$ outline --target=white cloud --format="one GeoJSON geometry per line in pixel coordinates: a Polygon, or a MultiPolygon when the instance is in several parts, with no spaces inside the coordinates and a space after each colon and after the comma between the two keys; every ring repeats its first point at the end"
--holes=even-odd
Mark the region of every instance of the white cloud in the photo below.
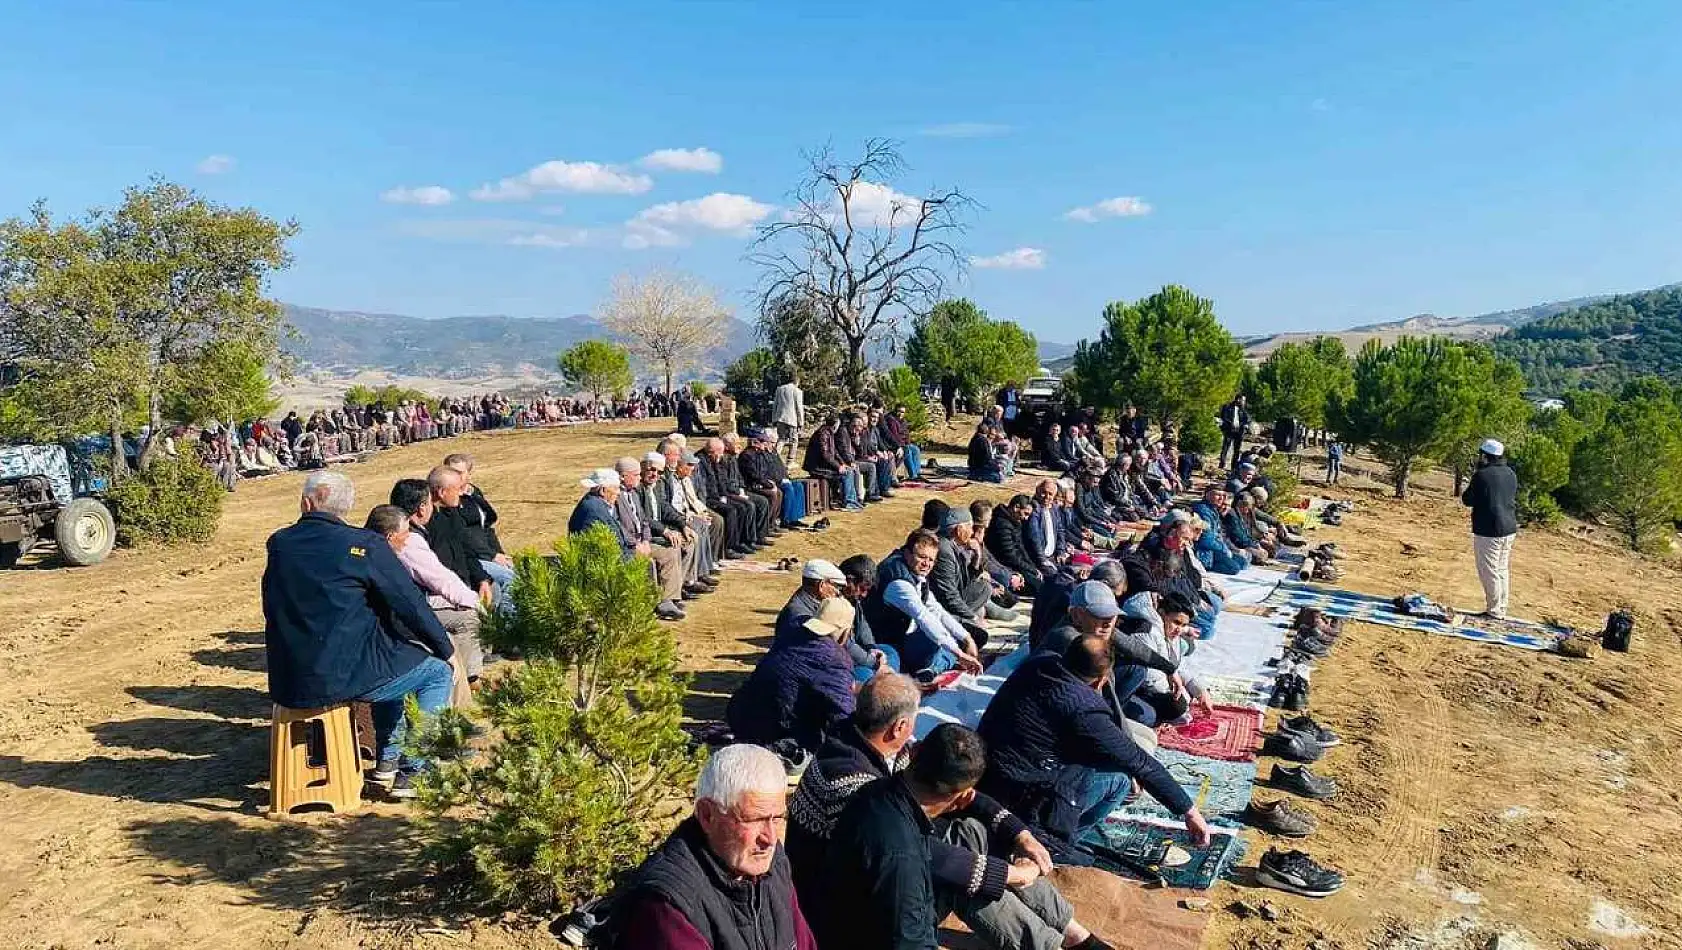
{"type": "Polygon", "coordinates": [[[954,122],[927,127],[919,130],[919,135],[927,137],[954,138],[978,138],[1003,136],[1013,131],[1012,126],[1006,124],[979,122],[954,122]]]}
{"type": "Polygon", "coordinates": [[[473,190],[470,195],[474,200],[485,201],[524,200],[543,193],[566,192],[605,194],[640,194],[649,190],[653,183],[648,176],[596,162],[572,162],[553,160],[541,164],[519,175],[503,179],[495,184],[487,184],[473,190]]]}
{"type": "Polygon", "coordinates": [[[1105,218],[1142,216],[1151,214],[1153,207],[1138,196],[1125,196],[1103,200],[1093,205],[1074,208],[1063,215],[1067,219],[1087,223],[1093,223],[1105,218]]]}
{"type": "Polygon", "coordinates": [[[381,194],[381,200],[388,203],[433,206],[445,205],[454,201],[455,195],[447,188],[436,185],[424,185],[426,186],[409,187],[401,186],[390,189],[381,194]]]}
{"type": "Polygon", "coordinates": [[[407,235],[442,242],[552,248],[563,248],[587,245],[596,240],[598,235],[585,228],[568,227],[514,219],[496,218],[435,219],[430,218],[405,221],[398,224],[398,230],[407,235]]]}
{"type": "Polygon", "coordinates": [[[774,207],[745,195],[717,192],[698,199],[657,204],[642,211],[635,220],[673,229],[696,228],[731,233],[744,234],[772,213],[774,207]]]}
{"type": "Polygon", "coordinates": [[[206,175],[213,175],[224,174],[234,169],[237,160],[231,156],[220,154],[212,154],[199,161],[195,167],[198,173],[206,175]]]}
{"type": "Polygon", "coordinates": [[[722,171],[723,165],[722,155],[704,147],[691,149],[678,148],[657,150],[641,158],[638,163],[643,168],[665,171],[716,174],[722,171]]]}
{"type": "Polygon", "coordinates": [[[1326,112],[1331,111],[1332,107],[1330,101],[1325,98],[1315,98],[1310,104],[1311,110],[1317,112],[1326,112]]]}
{"type": "Polygon", "coordinates": [[[1043,249],[1028,247],[1019,247],[995,255],[984,257],[970,257],[970,264],[979,269],[1039,270],[1045,268],[1046,254],[1043,249]]]}
{"type": "MultiPolygon", "coordinates": [[[[923,203],[920,198],[898,192],[890,186],[865,180],[861,180],[854,185],[849,206],[851,217],[855,226],[889,227],[914,225],[923,203]]],[[[838,207],[835,212],[838,216],[840,212],[838,207]]]]}

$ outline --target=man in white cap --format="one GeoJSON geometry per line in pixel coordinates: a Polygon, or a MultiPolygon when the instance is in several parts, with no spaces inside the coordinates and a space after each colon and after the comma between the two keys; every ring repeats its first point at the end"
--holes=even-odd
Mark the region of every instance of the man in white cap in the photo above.
{"type": "Polygon", "coordinates": [[[798,625],[798,619],[815,616],[820,612],[825,602],[838,596],[847,579],[840,569],[827,560],[814,558],[807,561],[803,566],[801,584],[778,615],[775,624],[775,631],[780,635],[789,627],[798,625]]]}
{"type": "Polygon", "coordinates": [[[1517,531],[1516,508],[1517,481],[1515,472],[1506,462],[1504,445],[1496,439],[1486,439],[1480,447],[1476,470],[1462,496],[1463,503],[1471,508],[1473,543],[1478,573],[1485,595],[1485,616],[1500,619],[1506,616],[1509,600],[1509,566],[1511,550],[1517,531]]]}
{"type": "MultiPolygon", "coordinates": [[[[602,525],[614,536],[626,558],[649,556],[648,546],[627,536],[622,522],[616,510],[623,484],[620,474],[615,468],[599,468],[579,483],[588,490],[574,510],[569,520],[568,529],[570,534],[578,534],[589,530],[597,525],[602,525]]],[[[685,615],[680,607],[667,596],[656,608],[656,615],[665,620],[679,620],[685,615]]]]}
{"type": "Polygon", "coordinates": [[[845,598],[830,596],[814,616],[791,614],[779,626],[771,647],[729,702],[725,718],[736,740],[769,746],[783,739],[793,739],[809,752],[816,752],[827,735],[851,715],[855,707],[853,663],[842,642],[854,627],[854,608],[845,598]]]}

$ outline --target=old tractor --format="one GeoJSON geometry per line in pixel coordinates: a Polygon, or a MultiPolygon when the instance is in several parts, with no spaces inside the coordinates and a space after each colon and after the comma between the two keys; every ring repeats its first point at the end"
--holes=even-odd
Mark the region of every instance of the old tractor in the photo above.
{"type": "Polygon", "coordinates": [[[0,445],[0,569],[11,568],[43,538],[53,538],[63,561],[72,566],[90,566],[107,558],[117,537],[112,511],[96,496],[104,485],[81,453],[74,453],[65,445],[48,445],[0,445]]]}

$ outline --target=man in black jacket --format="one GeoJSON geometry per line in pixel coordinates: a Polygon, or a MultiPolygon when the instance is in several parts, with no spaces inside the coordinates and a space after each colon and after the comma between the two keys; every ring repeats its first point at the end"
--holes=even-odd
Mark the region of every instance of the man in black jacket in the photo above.
{"type": "Polygon", "coordinates": [[[1496,439],[1486,439],[1481,446],[1476,470],[1462,496],[1463,503],[1471,508],[1473,541],[1478,573],[1486,598],[1485,616],[1500,619],[1506,616],[1509,600],[1509,567],[1511,550],[1517,531],[1516,508],[1517,481],[1515,472],[1506,462],[1503,444],[1496,439]]]}
{"type": "Polygon", "coordinates": [[[377,754],[376,781],[393,781],[393,797],[413,797],[412,775],[425,763],[400,758],[405,696],[414,695],[424,713],[433,714],[449,705],[453,684],[451,639],[384,537],[345,524],[343,518],[354,506],[354,487],[342,473],[318,470],[304,481],[298,522],[273,534],[267,542],[268,559],[262,582],[269,691],[276,705],[297,709],[321,708],[360,699],[372,704],[377,754]],[[399,628],[420,640],[419,644],[400,637],[399,628]]]}
{"type": "Polygon", "coordinates": [[[745,487],[749,492],[765,498],[769,502],[774,535],[780,534],[783,524],[785,483],[788,477],[786,467],[773,447],[775,443],[758,430],[747,433],[748,445],[737,454],[737,462],[745,487]]]}
{"type": "Polygon", "coordinates": [[[967,457],[968,475],[971,480],[992,483],[1001,483],[1005,480],[1002,470],[994,453],[990,427],[985,421],[978,425],[968,445],[967,457]]]}
{"type": "Polygon", "coordinates": [[[1037,558],[1030,554],[1024,536],[1024,523],[1033,514],[1034,504],[1032,497],[1020,494],[1013,497],[1008,505],[1001,509],[996,509],[986,532],[985,541],[987,549],[1000,564],[1023,577],[1023,594],[1033,597],[1045,579],[1037,558]]]}
{"type": "Polygon", "coordinates": [[[720,950],[816,950],[817,946],[796,895],[787,857],[778,839],[787,820],[785,771],[776,754],[755,745],[736,744],[714,751],[697,780],[694,813],[636,870],[614,912],[612,946],[620,950],[691,950],[700,946],[720,950]]]}
{"type": "Polygon", "coordinates": [[[506,587],[514,581],[513,561],[504,550],[496,531],[498,515],[478,485],[472,482],[475,459],[468,453],[452,453],[443,460],[444,465],[457,471],[463,478],[465,491],[461,500],[461,514],[467,526],[466,539],[469,552],[481,560],[481,565],[491,579],[499,597],[505,597],[506,587]]]}
{"type": "Polygon", "coordinates": [[[430,471],[426,481],[432,496],[435,512],[428,525],[427,540],[441,563],[455,573],[472,589],[481,590],[483,585],[494,585],[482,564],[482,560],[470,549],[470,528],[462,510],[465,483],[458,471],[445,466],[439,466],[430,471]]]}
{"type": "MultiPolygon", "coordinates": [[[[971,806],[975,797],[974,786],[986,767],[984,747],[974,732],[960,725],[947,723],[938,726],[917,745],[909,766],[896,775],[879,779],[853,795],[837,820],[824,865],[826,911],[814,929],[823,947],[879,947],[885,950],[924,950],[937,946],[937,925],[947,906],[941,906],[931,870],[930,841],[938,819],[971,806]]],[[[1029,867],[1039,870],[1036,862],[1024,862],[1024,875],[1029,867]]]]}
{"type": "Polygon", "coordinates": [[[741,443],[738,436],[730,434],[721,439],[709,439],[709,452],[712,442],[719,441],[723,452],[721,460],[728,488],[732,496],[746,501],[753,506],[755,531],[754,537],[763,545],[767,543],[769,538],[782,533],[775,525],[775,512],[769,499],[763,495],[749,491],[740,464],[739,448],[741,443]]]}
{"type": "Polygon", "coordinates": [[[1220,410],[1219,423],[1223,438],[1219,459],[1220,468],[1225,471],[1236,465],[1242,451],[1243,441],[1251,421],[1247,408],[1246,397],[1240,394],[1220,410]]]}
{"type": "Polygon", "coordinates": [[[724,458],[722,441],[715,438],[708,441],[705,449],[699,457],[699,465],[694,473],[695,484],[707,506],[724,520],[726,528],[726,547],[724,559],[746,558],[762,546],[757,537],[756,508],[747,500],[739,497],[731,491],[728,467],[724,458]]]}
{"type": "Polygon", "coordinates": [[[1163,765],[1138,746],[1100,692],[1113,671],[1114,657],[1110,635],[1077,638],[1061,656],[1048,650],[1033,655],[1006,680],[987,707],[978,729],[991,751],[982,789],[1046,834],[1041,838],[1056,845],[1071,846],[1109,815],[1129,793],[1135,780],[1173,814],[1182,816],[1195,844],[1208,844],[1211,830],[1189,796],[1163,765]]]}
{"type": "MultiPolygon", "coordinates": [[[[1022,821],[985,796],[977,793],[967,806],[935,820],[927,845],[938,919],[953,911],[989,946],[1003,950],[1019,948],[1104,947],[1102,943],[1086,943],[1091,933],[1073,919],[1073,910],[1041,872],[1049,868],[1050,857],[1022,821]]],[[[838,817],[865,784],[892,775],[905,766],[921,693],[911,678],[889,672],[862,685],[850,720],[830,735],[807,770],[789,803],[790,820],[786,845],[795,880],[816,925],[824,909],[837,908],[843,916],[851,910],[835,904],[824,890],[826,857],[838,817]]]]}

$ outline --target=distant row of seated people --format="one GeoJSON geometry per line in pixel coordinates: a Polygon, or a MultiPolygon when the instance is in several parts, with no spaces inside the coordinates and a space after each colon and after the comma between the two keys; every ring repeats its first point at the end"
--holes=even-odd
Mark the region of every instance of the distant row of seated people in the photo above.
{"type": "Polygon", "coordinates": [[[906,479],[921,479],[921,450],[911,438],[904,406],[897,406],[888,414],[877,408],[829,414],[809,439],[802,467],[810,477],[825,479],[840,488],[841,506],[846,510],[859,510],[867,503],[874,503],[893,496],[902,469],[906,479]]]}
{"type": "Polygon", "coordinates": [[[586,491],[569,519],[569,533],[579,533],[601,524],[616,537],[626,557],[647,557],[663,595],[656,612],[664,621],[684,618],[683,603],[715,590],[722,563],[761,551],[788,529],[805,527],[806,502],[804,485],[791,479],[770,433],[754,430],[741,437],[731,434],[703,440],[698,453],[691,451],[687,436],[673,432],[644,456],[620,458],[612,468],[598,469],[581,482],[586,491]]]}
{"type": "Polygon", "coordinates": [[[262,588],[269,689],[274,703],[291,708],[319,708],[355,701],[371,703],[378,762],[370,778],[398,801],[415,797],[414,776],[426,763],[402,753],[406,698],[413,696],[423,714],[431,715],[448,706],[468,706],[487,657],[478,636],[484,611],[500,608],[515,573],[496,533],[497,513],[472,480],[472,457],[458,452],[430,471],[426,479],[401,479],[393,486],[387,503],[373,508],[363,529],[344,522],[355,503],[354,485],[343,473],[329,470],[310,473],[302,487],[299,522],[270,536],[262,588]]]}

